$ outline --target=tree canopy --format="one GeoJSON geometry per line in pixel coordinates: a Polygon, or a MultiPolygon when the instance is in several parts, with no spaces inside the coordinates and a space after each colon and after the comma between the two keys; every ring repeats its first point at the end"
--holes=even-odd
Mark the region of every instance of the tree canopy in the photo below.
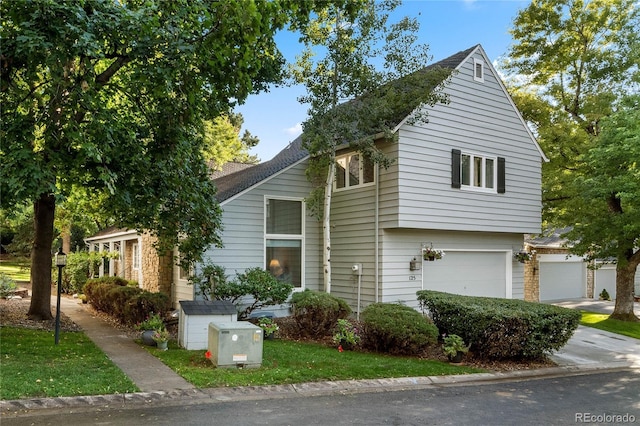
{"type": "Polygon", "coordinates": [[[626,131],[622,123],[632,124],[626,119],[634,116],[634,102],[627,99],[628,94],[637,94],[640,81],[640,9],[634,0],[543,0],[534,1],[517,15],[511,32],[515,40],[505,67],[511,74],[511,89],[514,100],[533,129],[542,148],[551,161],[543,166],[543,213],[548,227],[574,227],[568,236],[573,242],[571,250],[590,259],[616,259],[618,281],[615,317],[634,320],[633,307],[633,277],[637,264],[634,249],[638,244],[636,200],[628,191],[637,181],[637,171],[626,161],[616,165],[612,159],[613,152],[633,159],[633,141],[628,132],[638,128],[631,125],[626,131]]]}
{"type": "Polygon", "coordinates": [[[285,0],[279,2],[180,0],[173,1],[99,0],[68,2],[45,0],[15,0],[0,3],[0,99],[2,103],[1,191],[3,208],[10,208],[26,200],[34,204],[36,235],[32,252],[33,293],[30,316],[50,318],[50,271],[55,207],[77,184],[104,201],[100,207],[121,226],[149,231],[158,236],[161,248],[178,244],[185,259],[195,260],[209,244],[219,244],[220,212],[202,153],[205,120],[212,120],[256,92],[281,79],[283,60],[272,37],[289,22],[301,28],[311,12],[325,2],[285,0]]]}

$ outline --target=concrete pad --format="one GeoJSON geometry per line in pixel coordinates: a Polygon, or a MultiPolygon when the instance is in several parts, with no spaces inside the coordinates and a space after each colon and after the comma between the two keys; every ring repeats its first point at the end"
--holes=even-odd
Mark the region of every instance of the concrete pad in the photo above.
{"type": "Polygon", "coordinates": [[[640,340],[580,325],[566,345],[549,357],[560,366],[582,365],[611,364],[636,368],[640,369],[640,340]]]}

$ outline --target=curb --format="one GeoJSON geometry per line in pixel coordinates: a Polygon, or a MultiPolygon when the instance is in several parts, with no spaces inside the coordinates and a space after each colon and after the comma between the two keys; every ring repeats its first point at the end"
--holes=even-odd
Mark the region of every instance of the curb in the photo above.
{"type": "Polygon", "coordinates": [[[593,374],[634,369],[630,364],[622,362],[552,367],[533,370],[523,370],[504,372],[441,376],[410,377],[379,379],[313,382],[300,384],[176,390],[103,395],[9,400],[0,400],[0,414],[18,416],[35,410],[69,408],[88,409],[99,407],[131,407],[161,403],[165,405],[195,405],[205,403],[217,403],[247,400],[271,399],[376,392],[386,392],[415,389],[435,388],[449,386],[478,385],[507,381],[512,381],[593,374]]]}

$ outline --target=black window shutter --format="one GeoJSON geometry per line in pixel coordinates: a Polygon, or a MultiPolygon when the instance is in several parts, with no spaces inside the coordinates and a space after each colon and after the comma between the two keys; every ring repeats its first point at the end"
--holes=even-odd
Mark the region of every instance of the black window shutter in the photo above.
{"type": "Polygon", "coordinates": [[[505,158],[501,157],[498,157],[498,167],[497,174],[498,172],[497,181],[497,192],[502,194],[506,192],[505,171],[505,158]]]}
{"type": "Polygon", "coordinates": [[[451,169],[452,173],[451,180],[451,186],[454,188],[461,188],[461,151],[456,149],[452,149],[451,169]]]}

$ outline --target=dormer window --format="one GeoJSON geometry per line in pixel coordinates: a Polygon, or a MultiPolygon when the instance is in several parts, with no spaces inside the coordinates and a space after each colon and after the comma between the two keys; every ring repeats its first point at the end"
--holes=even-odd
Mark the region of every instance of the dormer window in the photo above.
{"type": "Polygon", "coordinates": [[[484,63],[482,60],[476,59],[474,57],[474,80],[480,82],[484,82],[484,63]]]}
{"type": "Polygon", "coordinates": [[[336,168],[335,189],[339,190],[363,186],[374,183],[375,168],[373,162],[368,160],[358,153],[350,153],[348,154],[336,157],[336,168]]]}

